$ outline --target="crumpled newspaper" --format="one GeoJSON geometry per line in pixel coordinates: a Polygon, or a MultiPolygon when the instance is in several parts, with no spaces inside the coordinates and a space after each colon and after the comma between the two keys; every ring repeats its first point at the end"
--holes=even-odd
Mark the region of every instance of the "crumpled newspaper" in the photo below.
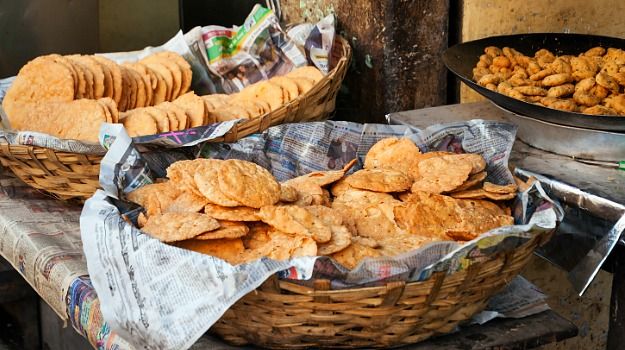
{"type": "Polygon", "coordinates": [[[329,70],[329,58],[334,38],[334,18],[327,18],[312,26],[310,32],[302,31],[299,38],[304,40],[304,45],[298,45],[298,42],[285,33],[273,11],[256,4],[242,25],[230,28],[212,25],[193,28],[185,36],[188,46],[202,57],[215,86],[215,92],[228,94],[240,91],[247,85],[279,75],[283,75],[298,67],[312,64],[316,66],[326,75],[329,70]]]}

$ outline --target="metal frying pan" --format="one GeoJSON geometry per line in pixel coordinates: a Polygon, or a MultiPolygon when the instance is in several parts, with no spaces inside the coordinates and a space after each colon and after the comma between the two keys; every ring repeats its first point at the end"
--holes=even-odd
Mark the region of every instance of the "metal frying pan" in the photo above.
{"type": "Polygon", "coordinates": [[[458,44],[446,50],[443,55],[443,60],[448,69],[470,87],[496,104],[515,113],[540,120],[563,125],[591,129],[625,133],[625,116],[593,116],[580,113],[561,111],[521,101],[487,89],[479,85],[472,80],[472,71],[486,46],[510,47],[530,56],[540,49],[545,48],[557,55],[567,54],[576,55],[596,46],[621,48],[625,50],[625,39],[607,37],[591,35],[555,33],[537,33],[491,37],[458,44]]]}

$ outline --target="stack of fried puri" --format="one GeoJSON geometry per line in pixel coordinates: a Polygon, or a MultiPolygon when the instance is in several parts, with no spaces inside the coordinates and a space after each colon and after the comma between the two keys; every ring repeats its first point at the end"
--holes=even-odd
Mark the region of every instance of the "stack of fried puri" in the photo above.
{"type": "Polygon", "coordinates": [[[144,136],[186,129],[234,119],[253,119],[267,114],[310,90],[324,75],[313,66],[297,68],[288,74],[250,85],[239,93],[231,95],[216,94],[199,97],[192,92],[187,93],[191,85],[192,73],[190,66],[181,55],[171,52],[158,52],[139,61],[119,64],[101,56],[89,55],[75,55],[63,56],[54,54],[39,57],[31,61],[22,68],[3,101],[3,106],[14,129],[42,132],[61,138],[97,142],[99,129],[103,122],[123,123],[131,137],[144,136]]]}
{"type": "Polygon", "coordinates": [[[120,121],[122,122],[131,137],[143,136],[172,131],[178,131],[193,127],[202,126],[224,121],[240,119],[252,119],[260,117],[278,108],[284,104],[305,93],[315,85],[323,76],[321,72],[314,67],[309,66],[299,68],[284,76],[275,77],[249,86],[240,92],[232,95],[218,94],[198,96],[191,92],[185,94],[170,102],[163,102],[154,106],[134,109],[122,114],[120,121]]]}
{"type": "Polygon", "coordinates": [[[89,55],[74,55],[62,56],[56,54],[41,56],[27,63],[20,71],[3,100],[3,105],[13,129],[43,132],[62,138],[90,141],[97,141],[97,131],[102,122],[118,122],[118,112],[158,104],[164,101],[171,101],[186,93],[191,85],[191,70],[189,64],[178,54],[171,52],[159,52],[151,55],[137,62],[118,65],[114,62],[101,56],[89,55]],[[71,125],[81,128],[79,131],[71,130],[71,125]],[[110,114],[110,118],[102,118],[102,113],[110,114]]]}
{"type": "Polygon", "coordinates": [[[96,100],[81,99],[70,102],[18,103],[12,112],[10,121],[13,128],[20,130],[29,130],[44,133],[61,138],[93,142],[98,142],[98,134],[102,123],[117,123],[119,119],[119,114],[113,100],[107,97],[96,100]]]}
{"type": "Polygon", "coordinates": [[[480,155],[439,152],[422,153],[409,139],[387,138],[374,145],[367,155],[364,169],[346,175],[355,162],[348,163],[343,170],[314,172],[280,183],[265,169],[253,163],[237,160],[200,159],[173,163],[168,170],[169,181],[145,186],[129,194],[128,198],[145,208],[138,221],[143,231],[165,242],[184,248],[215,256],[234,264],[244,263],[265,257],[280,260],[301,256],[328,255],[351,270],[363,259],[382,256],[392,256],[416,249],[430,242],[445,240],[470,240],[493,228],[514,224],[505,201],[515,196],[516,185],[501,186],[486,182],[485,161],[480,155]]]}
{"type": "Polygon", "coordinates": [[[579,112],[591,115],[625,115],[625,49],[595,47],[577,56],[571,55],[558,56],[545,49],[538,50],[533,57],[525,55],[509,47],[499,48],[491,46],[486,48],[473,71],[473,78],[479,85],[517,99],[547,107],[572,112],[579,112]]]}
{"type": "Polygon", "coordinates": [[[265,81],[258,82],[248,86],[238,93],[229,95],[219,94],[203,96],[205,100],[210,117],[211,122],[218,122],[237,119],[251,119],[259,117],[277,109],[283,105],[306,93],[318,82],[323,78],[323,74],[316,68],[312,66],[304,66],[296,69],[283,76],[277,76],[265,81]]]}
{"type": "Polygon", "coordinates": [[[126,130],[131,137],[143,136],[175,131],[183,130],[194,127],[210,124],[208,120],[208,114],[203,99],[193,92],[189,92],[171,101],[162,102],[154,106],[137,108],[120,114],[120,122],[124,124],[126,130]]]}

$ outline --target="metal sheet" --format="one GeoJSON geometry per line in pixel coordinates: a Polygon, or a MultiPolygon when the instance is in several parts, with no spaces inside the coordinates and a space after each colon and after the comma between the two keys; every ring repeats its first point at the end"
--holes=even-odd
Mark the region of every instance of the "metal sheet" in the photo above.
{"type": "MultiPolygon", "coordinates": [[[[593,231],[595,227],[590,227],[582,231],[582,235],[573,235],[569,232],[563,232],[562,226],[550,243],[551,247],[558,247],[552,250],[548,245],[539,251],[540,255],[564,268],[568,273],[568,279],[581,296],[584,293],[613,249],[619,241],[625,229],[625,206],[610,201],[606,199],[580,190],[564,183],[524,169],[516,168],[515,174],[523,178],[536,177],[549,194],[575,208],[583,210],[573,217],[565,217],[563,225],[567,222],[575,221],[577,225],[585,225],[589,222],[597,222],[597,216],[606,217],[599,226],[606,229],[597,236],[587,234],[593,231]],[[567,246],[556,243],[564,237],[568,242],[567,246]],[[588,250],[580,249],[580,246],[586,245],[592,242],[588,250]],[[573,265],[566,266],[562,261],[573,261],[573,265]],[[586,215],[590,215],[590,218],[581,219],[586,215]],[[572,245],[571,249],[565,248],[572,245]]],[[[567,210],[567,215],[572,211],[567,210]]]]}
{"type": "Polygon", "coordinates": [[[508,121],[518,126],[517,138],[532,146],[550,152],[571,157],[589,160],[611,162],[615,163],[625,160],[625,133],[618,133],[595,130],[566,126],[547,122],[519,115],[511,112],[502,107],[498,106],[507,112],[504,116],[508,121]]]}
{"type": "Polygon", "coordinates": [[[553,123],[570,126],[599,130],[625,132],[625,117],[591,116],[580,113],[567,112],[544,107],[518,100],[492,91],[478,85],[472,80],[472,70],[486,46],[512,47],[526,54],[532,54],[543,47],[557,54],[572,54],[576,55],[590,48],[597,46],[621,48],[625,49],[625,39],[614,38],[591,35],[556,33],[537,33],[491,37],[459,44],[447,49],[443,55],[443,60],[448,69],[457,76],[470,87],[493,102],[505,108],[518,114],[553,123]]]}

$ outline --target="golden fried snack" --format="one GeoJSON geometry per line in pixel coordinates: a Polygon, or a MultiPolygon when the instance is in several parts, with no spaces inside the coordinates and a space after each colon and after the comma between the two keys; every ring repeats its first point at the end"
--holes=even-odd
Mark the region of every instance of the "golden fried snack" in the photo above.
{"type": "Polygon", "coordinates": [[[603,57],[604,61],[609,62],[614,62],[620,65],[621,65],[625,64],[625,51],[621,49],[613,48],[608,48],[606,52],[605,51],[605,56],[603,57]]]}
{"type": "Polygon", "coordinates": [[[488,46],[490,47],[486,47],[484,51],[485,51],[486,55],[490,56],[492,58],[500,56],[503,54],[502,50],[497,47],[493,46],[488,46]]]}
{"type": "Polygon", "coordinates": [[[482,86],[485,86],[489,84],[498,84],[500,81],[500,77],[494,74],[488,74],[483,76],[478,80],[478,84],[482,86]]]}
{"type": "Polygon", "coordinates": [[[541,71],[542,69],[538,64],[538,63],[535,58],[530,58],[527,66],[527,70],[530,75],[535,74],[541,71]]]}
{"type": "Polygon", "coordinates": [[[625,68],[625,66],[620,68],[619,67],[619,72],[616,72],[610,75],[619,85],[625,86],[625,70],[621,71],[621,69],[625,68]]]}
{"type": "Polygon", "coordinates": [[[540,49],[530,57],[510,47],[497,48],[492,46],[485,49],[473,71],[474,79],[479,85],[510,97],[530,103],[571,112],[583,111],[590,115],[599,115],[604,112],[608,115],[625,115],[621,95],[625,94],[625,49],[595,47],[576,55],[556,55],[546,49],[540,49]]]}
{"type": "Polygon", "coordinates": [[[532,103],[540,103],[540,101],[543,97],[544,96],[536,95],[532,95],[534,96],[527,95],[524,100],[527,102],[532,103]]]}
{"type": "Polygon", "coordinates": [[[594,105],[596,106],[586,108],[582,110],[582,113],[592,115],[616,115],[617,113],[616,111],[611,108],[601,105],[594,105]]]}
{"type": "Polygon", "coordinates": [[[488,68],[491,64],[492,66],[492,58],[489,56],[485,54],[484,54],[480,56],[480,60],[477,65],[477,67],[486,68],[488,68]]]}
{"type": "Polygon", "coordinates": [[[588,78],[593,78],[596,74],[595,72],[588,70],[576,70],[572,72],[573,79],[577,81],[588,78]]]}
{"type": "Polygon", "coordinates": [[[535,53],[535,57],[537,58],[547,56],[554,57],[555,60],[555,57],[549,50],[545,49],[540,49],[535,53]]]}
{"type": "Polygon", "coordinates": [[[575,91],[575,86],[572,84],[563,84],[563,85],[551,87],[547,92],[547,96],[552,97],[557,97],[555,98],[567,96],[573,94],[575,91]]]}
{"type": "Polygon", "coordinates": [[[621,94],[616,96],[610,97],[604,100],[605,103],[607,107],[611,108],[616,111],[620,114],[625,114],[625,95],[621,94]]]}
{"type": "Polygon", "coordinates": [[[572,112],[577,112],[579,108],[579,107],[575,102],[575,101],[568,99],[564,100],[559,100],[554,102],[549,106],[555,109],[557,109],[572,112]]]}
{"type": "Polygon", "coordinates": [[[520,92],[514,89],[510,83],[506,82],[501,82],[497,87],[497,92],[501,93],[510,97],[516,98],[517,99],[524,100],[525,96],[520,92]]]}
{"type": "Polygon", "coordinates": [[[591,88],[589,92],[593,95],[597,97],[602,100],[608,96],[610,92],[608,89],[600,85],[596,85],[592,88],[591,88]]]}
{"type": "Polygon", "coordinates": [[[600,56],[604,55],[606,51],[605,48],[601,47],[595,47],[588,50],[583,54],[586,56],[600,56]]]}
{"type": "Polygon", "coordinates": [[[518,64],[516,57],[518,53],[516,50],[514,50],[508,47],[504,47],[502,50],[503,55],[510,61],[512,67],[518,64]]]}
{"type": "Polygon", "coordinates": [[[548,69],[543,69],[535,73],[530,76],[530,79],[535,81],[542,80],[546,77],[553,73],[552,70],[548,69]]]}
{"type": "Polygon", "coordinates": [[[545,106],[549,107],[550,106],[554,103],[558,101],[560,101],[561,100],[557,98],[552,96],[548,96],[541,98],[540,103],[545,106]]]}
{"type": "Polygon", "coordinates": [[[551,63],[555,60],[555,56],[552,55],[554,54],[549,53],[547,54],[536,57],[538,63],[541,68],[546,69],[548,68],[550,63],[551,63]]]}
{"type": "Polygon", "coordinates": [[[573,100],[578,104],[589,107],[594,106],[600,103],[601,99],[598,97],[592,94],[586,92],[580,91],[576,92],[575,92],[573,96],[573,100]]]}
{"type": "Polygon", "coordinates": [[[575,87],[575,92],[581,91],[582,92],[586,92],[590,91],[590,89],[596,85],[596,82],[594,77],[589,77],[591,78],[586,78],[578,82],[575,87]]]}
{"type": "Polygon", "coordinates": [[[507,57],[503,56],[498,56],[493,59],[493,61],[492,65],[497,67],[502,68],[506,67],[506,68],[511,66],[511,62],[507,57]]]}
{"type": "Polygon", "coordinates": [[[616,62],[612,61],[608,61],[604,62],[601,68],[601,72],[604,72],[609,74],[613,74],[618,72],[620,67],[619,66],[616,62]]]}
{"type": "Polygon", "coordinates": [[[511,85],[517,87],[517,86],[521,86],[532,85],[533,81],[528,79],[528,78],[527,74],[520,73],[516,73],[512,75],[508,81],[511,85]]]}
{"type": "Polygon", "coordinates": [[[473,79],[477,81],[481,79],[484,75],[492,74],[494,73],[490,71],[489,68],[479,67],[477,67],[473,69],[473,79]]]}
{"type": "Polygon", "coordinates": [[[606,73],[605,72],[601,72],[597,74],[596,79],[597,84],[602,86],[611,91],[614,92],[618,93],[619,89],[619,85],[616,81],[616,80],[606,73]]]}
{"type": "Polygon", "coordinates": [[[533,96],[543,96],[547,95],[547,90],[544,89],[540,87],[532,86],[518,86],[514,88],[514,89],[524,95],[533,96]]]}
{"type": "Polygon", "coordinates": [[[571,73],[572,71],[571,65],[564,59],[561,57],[557,58],[553,61],[553,62],[549,64],[549,69],[553,71],[553,72],[557,74],[564,73],[571,73]]]}
{"type": "Polygon", "coordinates": [[[573,79],[570,73],[558,73],[547,76],[543,79],[542,83],[544,86],[548,86],[551,87],[560,85],[571,82],[573,79]]]}
{"type": "Polygon", "coordinates": [[[573,57],[570,62],[573,72],[572,74],[574,79],[578,81],[587,78],[593,77],[596,75],[598,68],[597,64],[592,60],[587,57],[582,56],[578,57],[573,57]]]}

